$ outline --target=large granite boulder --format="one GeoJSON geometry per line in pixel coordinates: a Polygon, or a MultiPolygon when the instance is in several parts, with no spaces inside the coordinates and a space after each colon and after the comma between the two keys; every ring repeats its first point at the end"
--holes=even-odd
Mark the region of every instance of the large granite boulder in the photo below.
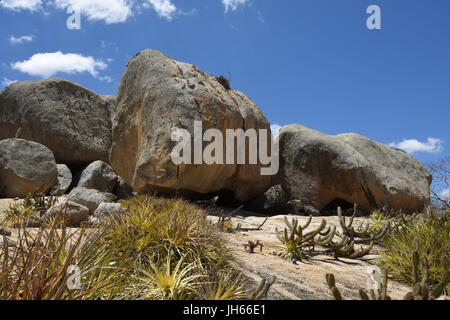
{"type": "Polygon", "coordinates": [[[61,79],[55,78],[28,82],[17,82],[12,84],[0,93],[0,139],[13,138],[19,138],[40,143],[52,150],[58,163],[62,163],[74,168],[79,168],[96,160],[102,160],[108,162],[109,153],[111,144],[111,117],[108,102],[93,92],[75,83],[61,79]]]}
{"type": "MultiPolygon", "coordinates": [[[[223,190],[231,190],[239,201],[247,201],[265,192],[270,186],[270,177],[261,175],[261,165],[213,164],[182,164],[178,166],[172,162],[171,153],[177,142],[171,141],[172,133],[177,129],[187,130],[194,138],[194,121],[202,121],[203,131],[213,128],[219,130],[225,139],[226,129],[268,129],[270,139],[270,125],[261,111],[247,96],[229,88],[225,82],[203,72],[191,64],[175,61],[155,50],[145,50],[134,56],[128,64],[120,82],[113,127],[113,141],[110,157],[110,163],[114,170],[137,192],[151,192],[156,191],[173,193],[177,192],[198,194],[209,194],[223,190]]],[[[204,148],[210,143],[204,143],[204,148]]]]}
{"type": "Polygon", "coordinates": [[[60,196],[64,195],[69,188],[72,182],[72,174],[70,170],[66,165],[62,164],[57,164],[57,169],[58,173],[57,178],[57,182],[52,188],[50,192],[51,196],[60,196]]]}
{"type": "Polygon", "coordinates": [[[112,192],[118,180],[118,177],[112,168],[106,163],[100,160],[99,160],[92,163],[83,170],[77,184],[78,187],[82,187],[90,189],[95,189],[101,192],[112,192]]]}
{"type": "Polygon", "coordinates": [[[388,207],[395,210],[401,209],[405,212],[415,212],[423,210],[430,200],[430,186],[432,178],[429,172],[415,159],[407,153],[373,141],[365,137],[355,134],[344,134],[332,136],[315,131],[299,125],[290,125],[282,128],[277,138],[279,143],[280,153],[280,170],[276,179],[283,187],[287,194],[288,198],[301,201],[303,206],[311,206],[320,210],[333,201],[342,201],[352,204],[356,202],[363,211],[368,212],[375,208],[388,207]]]}
{"type": "Polygon", "coordinates": [[[5,139],[0,142],[0,197],[6,198],[23,197],[31,193],[45,193],[56,183],[57,177],[57,168],[55,159],[53,153],[46,147],[40,144],[20,139],[5,139]]]}

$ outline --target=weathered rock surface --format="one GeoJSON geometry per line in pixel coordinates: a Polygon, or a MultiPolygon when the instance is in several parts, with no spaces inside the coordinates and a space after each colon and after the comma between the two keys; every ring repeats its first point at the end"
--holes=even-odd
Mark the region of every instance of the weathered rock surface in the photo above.
{"type": "Polygon", "coordinates": [[[61,196],[66,193],[70,186],[72,182],[72,174],[70,170],[66,165],[62,164],[57,164],[57,172],[58,172],[56,185],[51,188],[50,194],[54,196],[61,196]]]}
{"type": "Polygon", "coordinates": [[[20,139],[5,139],[0,142],[0,197],[8,198],[23,197],[30,193],[37,192],[46,192],[55,184],[57,177],[57,171],[56,162],[53,153],[46,147],[40,144],[20,139]]]}
{"type": "Polygon", "coordinates": [[[91,213],[94,213],[100,204],[104,202],[111,202],[115,200],[116,196],[112,194],[108,193],[103,193],[97,190],[93,189],[89,189],[81,187],[76,187],[70,192],[68,196],[68,200],[82,205],[88,208],[91,213]]]}
{"type": "Polygon", "coordinates": [[[65,221],[68,227],[75,227],[79,226],[83,221],[87,221],[89,218],[89,209],[81,204],[70,201],[65,201],[60,203],[53,206],[47,210],[48,217],[57,218],[55,217],[61,218],[65,218],[65,221]]]}
{"type": "Polygon", "coordinates": [[[232,190],[239,201],[247,201],[265,192],[270,186],[270,177],[260,175],[260,165],[184,165],[176,166],[171,159],[171,153],[177,142],[171,141],[172,132],[176,129],[186,129],[194,136],[194,120],[203,121],[203,130],[214,128],[220,130],[225,138],[226,129],[267,129],[270,133],[270,125],[258,107],[246,95],[234,90],[228,90],[211,75],[206,74],[193,65],[173,60],[155,50],[145,50],[134,56],[128,64],[120,83],[116,105],[117,109],[113,126],[113,143],[110,155],[110,162],[115,171],[137,192],[146,192],[159,191],[208,194],[223,190],[232,190]]]}
{"type": "Polygon", "coordinates": [[[287,194],[289,199],[300,200],[303,206],[311,206],[320,210],[335,200],[341,200],[351,203],[357,203],[360,209],[368,213],[372,209],[387,206],[392,209],[407,212],[415,212],[420,211],[430,202],[430,191],[431,175],[416,159],[404,152],[373,141],[365,137],[355,134],[343,134],[335,136],[326,135],[299,125],[289,125],[281,129],[277,138],[280,146],[280,170],[276,180],[282,185],[287,194]]]}
{"type": "Polygon", "coordinates": [[[99,219],[102,219],[107,218],[111,216],[123,213],[124,211],[121,205],[122,204],[114,203],[101,203],[95,211],[93,215],[95,217],[99,219]]]}
{"type": "Polygon", "coordinates": [[[13,138],[19,138],[40,143],[52,150],[58,163],[63,163],[71,167],[80,167],[96,160],[102,160],[108,162],[109,153],[111,144],[111,117],[107,101],[91,91],[75,83],[61,79],[55,78],[28,82],[17,82],[12,84],[0,93],[0,139],[13,138]]]}
{"type": "Polygon", "coordinates": [[[101,97],[107,102],[109,112],[111,117],[111,121],[113,121],[115,115],[116,109],[116,96],[110,95],[105,95],[101,97]]]}
{"type": "Polygon", "coordinates": [[[78,187],[82,187],[90,189],[95,189],[101,192],[112,192],[118,180],[118,177],[112,168],[106,163],[100,160],[99,160],[92,163],[82,171],[80,178],[77,185],[78,187]]]}

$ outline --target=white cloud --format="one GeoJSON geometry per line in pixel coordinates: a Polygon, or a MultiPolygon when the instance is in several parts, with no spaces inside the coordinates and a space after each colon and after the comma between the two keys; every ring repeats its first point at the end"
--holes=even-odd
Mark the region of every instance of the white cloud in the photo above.
{"type": "Polygon", "coordinates": [[[238,7],[244,5],[250,1],[248,0],[222,0],[222,2],[225,7],[225,13],[227,13],[230,9],[233,11],[237,10],[238,7]]]}
{"type": "Polygon", "coordinates": [[[42,5],[42,0],[1,0],[0,3],[0,7],[11,10],[15,11],[28,10],[32,11],[36,11],[40,9],[42,5]]]}
{"type": "Polygon", "coordinates": [[[443,140],[436,138],[428,138],[426,142],[421,142],[415,139],[406,139],[399,143],[393,142],[389,144],[392,147],[403,150],[411,154],[418,152],[433,153],[440,153],[443,149],[443,140]]]}
{"type": "Polygon", "coordinates": [[[450,200],[450,187],[449,187],[445,189],[440,193],[440,197],[445,200],[450,200]]]}
{"type": "Polygon", "coordinates": [[[21,44],[25,42],[30,42],[34,40],[34,36],[30,35],[26,35],[18,38],[11,36],[9,40],[11,44],[15,45],[16,44],[21,44]]]}
{"type": "Polygon", "coordinates": [[[102,20],[109,24],[125,22],[132,14],[132,9],[134,2],[130,0],[53,0],[57,8],[65,10],[71,8],[77,11],[81,11],[82,16],[86,16],[88,20],[97,21],[102,20]]]}
{"type": "MultiPolygon", "coordinates": [[[[132,16],[134,12],[139,12],[139,8],[152,8],[161,17],[171,21],[175,15],[180,14],[188,15],[194,13],[195,9],[187,13],[179,11],[173,3],[173,0],[0,0],[0,8],[16,11],[26,10],[35,11],[42,9],[44,5],[57,7],[57,9],[66,10],[70,8],[81,12],[81,15],[92,21],[103,21],[107,24],[121,23],[126,21],[132,16]]],[[[236,6],[235,2],[241,2],[244,0],[227,0],[226,9],[231,5],[232,10],[236,6]]]]}
{"type": "Polygon", "coordinates": [[[19,82],[16,80],[11,80],[5,77],[4,77],[1,83],[4,87],[6,87],[10,85],[15,82],[19,82]]]}
{"type": "Polygon", "coordinates": [[[271,128],[272,134],[274,138],[278,135],[278,133],[282,127],[283,126],[281,126],[278,124],[274,124],[270,126],[272,127],[271,128]]]}
{"type": "Polygon", "coordinates": [[[167,20],[171,21],[173,17],[176,13],[177,11],[176,6],[170,1],[172,0],[148,0],[149,3],[157,13],[160,17],[166,18],[167,20]]]}
{"type": "Polygon", "coordinates": [[[82,55],[69,53],[70,54],[64,54],[59,51],[52,53],[37,53],[27,60],[20,62],[16,62],[11,65],[13,69],[26,73],[33,76],[37,76],[43,78],[48,78],[60,73],[72,74],[88,72],[90,74],[94,77],[98,78],[98,71],[106,69],[107,65],[101,60],[96,60],[92,57],[87,57],[82,55]]]}

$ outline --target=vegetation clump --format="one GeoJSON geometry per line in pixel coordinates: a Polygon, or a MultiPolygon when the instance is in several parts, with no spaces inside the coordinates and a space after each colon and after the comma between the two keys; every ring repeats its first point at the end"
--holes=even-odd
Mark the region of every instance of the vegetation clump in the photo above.
{"type": "Polygon", "coordinates": [[[402,217],[397,218],[402,221],[394,231],[387,235],[383,240],[383,245],[381,249],[379,262],[381,267],[389,271],[390,275],[396,280],[408,283],[412,286],[415,282],[414,276],[414,264],[411,258],[416,252],[421,257],[426,257],[428,266],[428,278],[430,284],[436,284],[440,282],[441,276],[445,271],[441,260],[443,256],[450,256],[450,213],[436,214],[429,212],[425,215],[418,215],[413,218],[406,219],[402,217]]]}
{"type": "Polygon", "coordinates": [[[107,219],[99,223],[95,229],[80,228],[69,229],[58,220],[50,220],[46,213],[41,217],[37,204],[22,202],[14,213],[18,216],[28,215],[28,210],[43,220],[39,229],[30,229],[19,223],[17,246],[9,249],[5,240],[0,248],[0,299],[160,299],[164,300],[201,299],[247,299],[254,295],[261,298],[266,296],[272,282],[264,283],[255,291],[249,290],[247,282],[233,265],[234,260],[223,234],[214,223],[210,222],[202,209],[181,199],[167,199],[148,196],[140,196],[123,203],[124,213],[107,219]],[[67,284],[79,275],[79,283],[72,289],[67,284]]]}

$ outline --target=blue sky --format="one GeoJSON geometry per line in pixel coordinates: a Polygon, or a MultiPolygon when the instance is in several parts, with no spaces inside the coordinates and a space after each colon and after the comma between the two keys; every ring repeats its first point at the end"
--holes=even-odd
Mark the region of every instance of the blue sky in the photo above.
{"type": "Polygon", "coordinates": [[[448,0],[398,0],[392,1],[360,0],[90,0],[0,0],[0,89],[12,81],[33,80],[53,76],[62,77],[79,83],[100,94],[116,94],[121,75],[129,59],[140,50],[148,48],[157,49],[175,59],[195,64],[205,71],[214,75],[231,74],[231,87],[247,94],[258,104],[272,124],[284,125],[298,123],[328,134],[356,132],[383,143],[395,143],[423,162],[450,155],[449,126],[450,110],[450,5],[448,0]],[[368,5],[378,5],[381,10],[381,30],[369,30],[366,25],[368,5]],[[65,26],[69,15],[66,11],[69,6],[81,9],[81,30],[70,30],[65,26]]]}

